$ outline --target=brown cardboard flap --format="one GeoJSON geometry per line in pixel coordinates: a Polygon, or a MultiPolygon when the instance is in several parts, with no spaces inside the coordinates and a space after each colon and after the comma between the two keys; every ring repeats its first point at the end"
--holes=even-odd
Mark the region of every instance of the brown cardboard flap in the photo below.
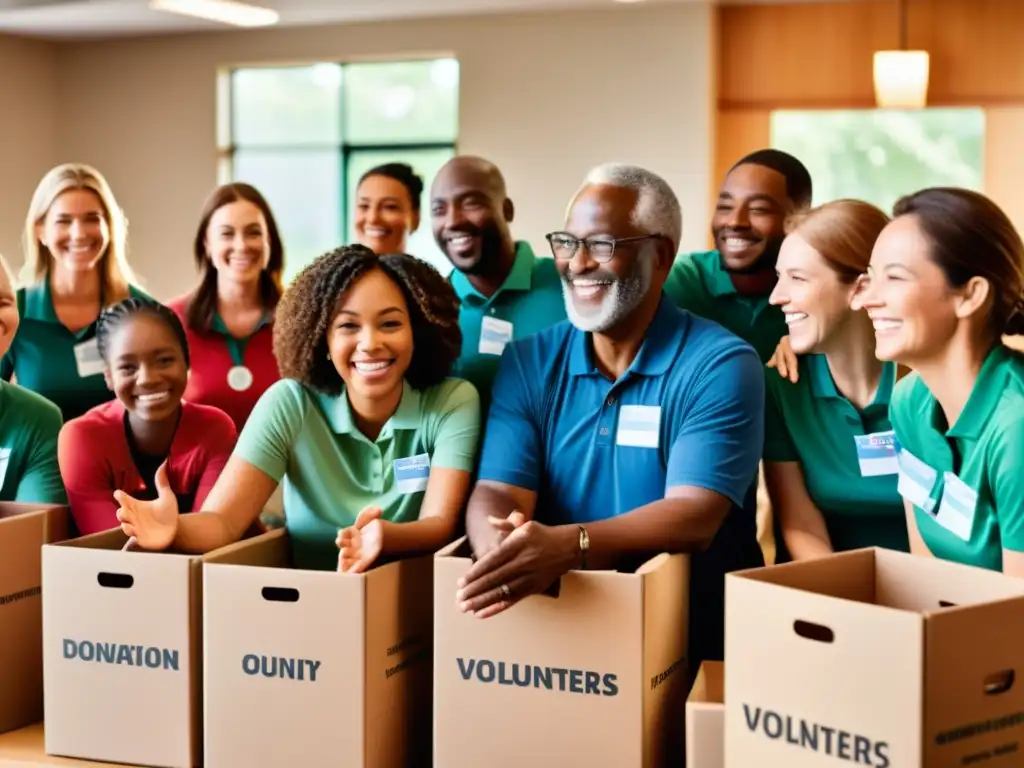
{"type": "MultiPolygon", "coordinates": [[[[86,535],[60,542],[56,545],[63,547],[85,548],[101,550],[122,550],[129,539],[119,527],[108,530],[86,535]]],[[[139,552],[145,554],[149,553],[139,550],[139,552]]]]}
{"type": "Polygon", "coordinates": [[[718,705],[724,703],[724,663],[719,661],[704,661],[701,665],[688,698],[686,704],[713,704],[718,705]]]}
{"type": "Polygon", "coordinates": [[[997,571],[965,566],[931,557],[921,557],[889,550],[879,549],[875,551],[876,599],[877,604],[913,611],[932,613],[953,608],[1016,598],[1024,594],[1024,579],[1011,579],[997,571]]]}
{"type": "Polygon", "coordinates": [[[244,565],[271,567],[288,567],[291,555],[289,541],[286,529],[280,528],[226,546],[206,554],[203,558],[204,563],[244,565]]]}

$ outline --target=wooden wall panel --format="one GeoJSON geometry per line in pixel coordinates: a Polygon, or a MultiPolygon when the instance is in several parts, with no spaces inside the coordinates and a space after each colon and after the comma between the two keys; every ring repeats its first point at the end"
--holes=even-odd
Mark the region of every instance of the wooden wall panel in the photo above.
{"type": "MultiPolygon", "coordinates": [[[[872,56],[875,50],[898,47],[897,0],[858,0],[854,2],[727,6],[720,9],[719,106],[724,109],[833,108],[873,107],[872,56]]],[[[908,0],[908,46],[927,49],[931,55],[930,105],[1003,105],[1024,102],[1024,8],[1023,0],[908,0]]]]}
{"type": "Polygon", "coordinates": [[[1024,196],[1020,181],[1024,178],[1024,153],[1020,152],[1021,141],[1024,136],[1024,105],[1016,107],[1005,107],[986,109],[986,130],[984,152],[985,159],[983,184],[985,193],[1003,208],[1020,232],[1024,233],[1024,196]]]}

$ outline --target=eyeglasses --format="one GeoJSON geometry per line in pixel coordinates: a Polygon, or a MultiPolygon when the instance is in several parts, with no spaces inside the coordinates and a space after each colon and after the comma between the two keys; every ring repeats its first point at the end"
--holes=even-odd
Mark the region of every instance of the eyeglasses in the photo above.
{"type": "Polygon", "coordinates": [[[565,232],[556,232],[546,235],[555,260],[570,260],[576,255],[581,245],[585,246],[591,257],[598,263],[605,263],[611,260],[617,245],[659,238],[662,235],[652,234],[619,238],[600,237],[594,238],[578,239],[565,232]]]}

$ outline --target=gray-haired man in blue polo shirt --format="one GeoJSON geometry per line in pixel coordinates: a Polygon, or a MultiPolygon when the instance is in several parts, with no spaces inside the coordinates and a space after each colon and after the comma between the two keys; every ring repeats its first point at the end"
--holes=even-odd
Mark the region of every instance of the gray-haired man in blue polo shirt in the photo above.
{"type": "Polygon", "coordinates": [[[571,203],[564,228],[548,236],[562,281],[569,320],[506,347],[495,383],[477,485],[468,504],[467,532],[477,560],[460,584],[458,598],[462,610],[484,617],[500,612],[528,594],[542,592],[569,569],[617,567],[662,551],[692,552],[691,655],[695,665],[705,658],[722,658],[724,572],[763,563],[755,535],[754,492],[763,439],[764,378],[761,364],[752,347],[718,325],[689,314],[663,295],[662,287],[678,250],[682,223],[678,200],[663,178],[641,168],[611,164],[593,169],[571,203]]]}

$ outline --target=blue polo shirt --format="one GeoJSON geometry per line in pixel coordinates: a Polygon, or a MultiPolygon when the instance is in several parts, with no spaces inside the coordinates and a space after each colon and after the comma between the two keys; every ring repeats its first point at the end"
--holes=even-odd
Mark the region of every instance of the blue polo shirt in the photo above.
{"type": "Polygon", "coordinates": [[[546,524],[586,523],[624,514],[665,497],[667,489],[676,486],[695,486],[713,490],[731,500],[733,506],[709,550],[693,556],[691,578],[691,658],[722,658],[724,575],[727,571],[764,564],[756,539],[756,482],[764,435],[764,371],[754,348],[717,324],[680,309],[664,296],[634,362],[618,381],[612,382],[595,368],[590,336],[565,322],[507,346],[494,384],[478,478],[510,484],[537,492],[536,520],[546,524]]]}
{"type": "Polygon", "coordinates": [[[561,281],[553,258],[537,257],[527,242],[517,242],[514,263],[507,277],[493,296],[486,297],[474,288],[465,274],[456,270],[450,275],[450,282],[460,301],[459,322],[463,337],[461,353],[451,375],[469,380],[480,393],[483,414],[487,412],[490,391],[504,347],[509,341],[520,339],[565,320],[566,314],[561,281]]]}

